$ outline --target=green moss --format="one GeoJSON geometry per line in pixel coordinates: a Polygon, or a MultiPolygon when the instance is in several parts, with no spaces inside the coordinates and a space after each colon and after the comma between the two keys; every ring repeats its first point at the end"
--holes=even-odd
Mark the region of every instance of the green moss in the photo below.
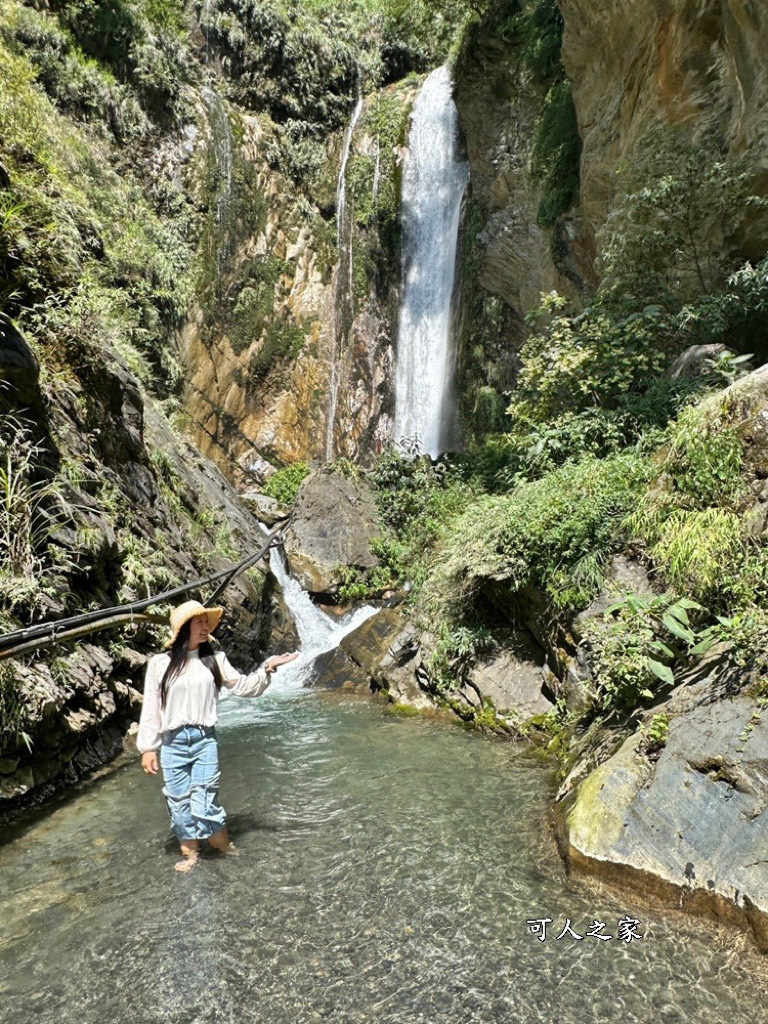
{"type": "Polygon", "coordinates": [[[386,710],[391,714],[401,718],[412,718],[421,717],[422,713],[419,709],[411,705],[399,702],[391,702],[386,705],[386,710]]]}
{"type": "Polygon", "coordinates": [[[500,732],[507,731],[507,726],[499,717],[492,699],[488,697],[483,697],[481,709],[475,711],[474,718],[474,724],[476,728],[490,732],[500,732]]]}
{"type": "Polygon", "coordinates": [[[605,856],[621,838],[624,828],[626,810],[645,779],[649,770],[647,764],[638,762],[631,750],[621,754],[619,767],[615,762],[602,764],[579,785],[576,796],[567,813],[567,820],[570,843],[586,855],[605,856]]]}

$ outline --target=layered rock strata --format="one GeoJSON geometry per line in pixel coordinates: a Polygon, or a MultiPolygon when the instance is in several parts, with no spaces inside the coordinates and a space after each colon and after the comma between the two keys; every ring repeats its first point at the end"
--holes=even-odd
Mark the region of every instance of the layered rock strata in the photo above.
{"type": "MultiPolygon", "coordinates": [[[[620,167],[630,165],[644,144],[646,130],[656,122],[685,126],[692,135],[714,129],[723,137],[732,157],[748,155],[758,192],[763,190],[768,170],[768,11],[753,0],[709,0],[695,5],[683,0],[641,0],[630,7],[615,0],[558,0],[565,23],[562,58],[571,82],[582,144],[580,208],[587,235],[596,240],[605,224],[618,187],[620,167]]],[[[747,258],[761,258],[765,253],[768,223],[763,212],[741,224],[739,244],[747,258]]]]}

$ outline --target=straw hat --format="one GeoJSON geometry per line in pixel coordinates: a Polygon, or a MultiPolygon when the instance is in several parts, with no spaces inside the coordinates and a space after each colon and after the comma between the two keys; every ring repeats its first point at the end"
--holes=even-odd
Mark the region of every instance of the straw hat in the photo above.
{"type": "Polygon", "coordinates": [[[170,616],[170,624],[172,635],[165,647],[171,648],[184,624],[193,618],[204,614],[208,615],[209,631],[213,632],[220,622],[224,608],[218,607],[207,608],[197,600],[190,600],[173,609],[170,616]]]}

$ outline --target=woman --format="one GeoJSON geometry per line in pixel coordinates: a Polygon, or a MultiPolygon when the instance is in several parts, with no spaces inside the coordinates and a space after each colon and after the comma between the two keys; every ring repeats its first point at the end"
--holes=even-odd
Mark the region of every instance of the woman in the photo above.
{"type": "Polygon", "coordinates": [[[223,853],[234,853],[225,825],[226,815],[218,800],[219,779],[218,748],[215,733],[219,692],[222,686],[241,697],[258,697],[266,690],[277,667],[297,657],[295,653],[270,658],[250,675],[242,675],[231,666],[223,652],[215,653],[208,639],[220,622],[223,608],[208,608],[193,599],[174,609],[170,617],[172,637],[168,644],[169,653],[156,655],[148,662],[137,743],[144,772],[154,776],[162,766],[165,785],[164,790],[173,829],[180,843],[182,858],[176,865],[178,871],[190,871],[199,858],[201,840],[207,839],[212,847],[223,853]]]}

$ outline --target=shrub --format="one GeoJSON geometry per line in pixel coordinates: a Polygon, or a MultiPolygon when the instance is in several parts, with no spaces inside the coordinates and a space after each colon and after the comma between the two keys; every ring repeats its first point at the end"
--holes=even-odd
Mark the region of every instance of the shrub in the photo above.
{"type": "Polygon", "coordinates": [[[458,467],[446,461],[433,465],[429,457],[411,453],[406,444],[406,450],[390,445],[377,457],[370,474],[381,519],[394,535],[391,551],[396,553],[397,577],[407,576],[417,590],[428,571],[429,553],[441,537],[451,532],[454,522],[475,498],[476,486],[464,480],[458,467]]]}
{"type": "Polygon", "coordinates": [[[276,471],[264,484],[263,493],[275,499],[281,504],[288,506],[293,504],[301,484],[311,470],[306,462],[298,462],[276,471]]]}
{"type": "Polygon", "coordinates": [[[651,306],[625,317],[617,318],[599,303],[574,316],[566,313],[566,300],[554,292],[542,297],[541,307],[529,314],[528,321],[539,328],[523,345],[521,355],[523,364],[508,412],[514,422],[541,423],[567,413],[579,413],[590,408],[616,409],[620,402],[635,393],[646,390],[650,381],[659,377],[671,358],[679,349],[679,339],[668,331],[669,325],[659,307],[651,306]]]}
{"type": "Polygon", "coordinates": [[[49,545],[58,530],[72,518],[63,502],[56,481],[42,469],[43,445],[35,441],[31,425],[7,414],[0,422],[0,596],[7,612],[21,606],[34,608],[44,591],[47,580],[46,568],[50,568],[49,545]]]}
{"type": "Polygon", "coordinates": [[[692,628],[689,611],[704,611],[697,602],[668,595],[654,597],[630,595],[606,609],[603,620],[595,619],[588,625],[585,637],[594,687],[594,699],[600,709],[626,711],[636,707],[641,701],[654,699],[661,686],[671,687],[674,682],[674,668],[684,664],[699,643],[708,642],[708,637],[692,628]]]}
{"type": "Polygon", "coordinates": [[[768,583],[765,573],[768,558],[761,543],[750,536],[745,520],[749,493],[743,473],[743,443],[735,428],[723,421],[712,421],[712,408],[687,408],[668,430],[666,441],[655,457],[652,485],[625,522],[627,528],[648,546],[648,554],[668,585],[719,611],[761,599],[768,583]]]}
{"type": "Polygon", "coordinates": [[[670,312],[677,312],[685,305],[719,293],[738,264],[728,240],[734,237],[735,227],[751,211],[764,208],[768,200],[753,193],[747,162],[729,159],[716,129],[706,130],[692,139],[686,127],[656,126],[648,130],[631,168],[618,168],[621,193],[607,229],[607,239],[603,249],[603,300],[615,310],[635,310],[650,302],[657,303],[670,312]]]}
{"type": "Polygon", "coordinates": [[[424,512],[429,494],[436,485],[436,476],[430,459],[410,452],[394,445],[388,445],[378,456],[372,469],[371,478],[376,490],[376,502],[382,521],[399,535],[403,536],[419,516],[424,512]]]}
{"type": "Polygon", "coordinates": [[[493,650],[498,644],[488,629],[480,625],[463,623],[452,627],[443,620],[437,627],[437,640],[427,664],[430,680],[439,692],[448,692],[467,685],[470,668],[479,655],[493,650]]]}
{"type": "Polygon", "coordinates": [[[439,550],[434,582],[430,585],[439,603],[454,606],[474,596],[485,584],[492,583],[514,596],[528,586],[541,589],[554,610],[573,611],[585,606],[599,591],[607,558],[621,549],[627,538],[624,520],[642,492],[649,473],[648,459],[635,448],[603,460],[588,457],[550,472],[540,480],[520,484],[510,495],[480,497],[458,518],[439,550]]]}
{"type": "Polygon", "coordinates": [[[26,719],[23,697],[21,691],[21,682],[13,665],[6,661],[0,664],[0,753],[15,751],[23,744],[31,751],[31,738],[24,730],[26,719]]]}

